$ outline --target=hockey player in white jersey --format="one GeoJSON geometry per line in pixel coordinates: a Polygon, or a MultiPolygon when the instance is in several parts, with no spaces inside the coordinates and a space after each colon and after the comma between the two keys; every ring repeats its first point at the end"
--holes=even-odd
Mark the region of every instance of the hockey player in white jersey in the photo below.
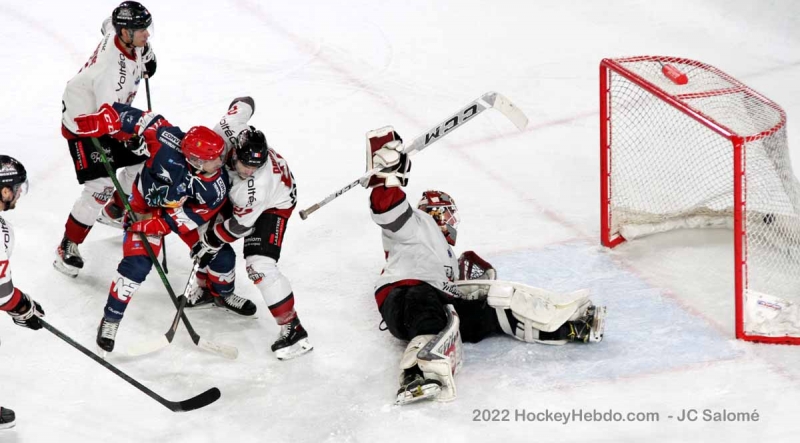
{"type": "MultiPolygon", "coordinates": [[[[281,328],[278,338],[271,347],[277,358],[283,360],[294,358],[314,349],[308,340],[308,333],[302,325],[294,308],[294,295],[289,280],[279,271],[278,264],[288,221],[296,205],[296,187],[293,176],[286,161],[268,145],[264,134],[248,123],[256,108],[252,97],[242,97],[233,100],[228,110],[214,130],[225,139],[229,158],[227,165],[232,182],[228,197],[233,206],[233,213],[230,217],[208,229],[193,250],[193,257],[200,257],[201,263],[211,258],[222,245],[244,238],[244,254],[249,277],[257,287],[276,322],[281,328]]],[[[203,273],[198,274],[198,284],[189,301],[189,306],[198,306],[212,301],[206,289],[203,273]]]]}
{"type": "MultiPolygon", "coordinates": [[[[62,135],[66,138],[78,182],[83,188],[81,195],[75,202],[66,222],[63,238],[56,250],[54,268],[65,274],[75,278],[85,263],[77,247],[82,244],[100,214],[110,220],[121,220],[123,211],[112,183],[90,138],[79,136],[74,118],[79,115],[96,113],[104,103],[115,103],[132,104],[144,75],[153,76],[156,69],[156,58],[149,41],[152,17],[149,11],[136,1],[125,1],[112,11],[112,15],[102,25],[103,38],[89,59],[77,74],[67,83],[62,99],[62,135]]],[[[113,169],[122,169],[119,177],[124,192],[128,193],[141,163],[147,159],[145,146],[138,137],[131,139],[122,132],[114,136],[106,135],[98,138],[113,169]]]]}
{"type": "MultiPolygon", "coordinates": [[[[13,284],[9,260],[14,246],[14,232],[11,226],[4,218],[0,216],[0,231],[3,235],[0,239],[0,310],[8,312],[15,324],[35,330],[42,328],[39,318],[44,316],[44,312],[40,304],[24,293],[13,284]]],[[[27,173],[23,165],[13,158],[5,155],[0,155],[0,211],[6,211],[14,209],[20,198],[26,194],[28,187],[27,173]]],[[[13,410],[0,406],[0,430],[15,426],[15,415],[13,410]]]]}
{"type": "Polygon", "coordinates": [[[462,341],[478,342],[490,334],[505,333],[521,341],[563,345],[568,342],[599,342],[603,336],[605,308],[595,306],[589,301],[587,289],[568,294],[559,294],[517,283],[496,280],[496,270],[472,251],[465,252],[457,260],[452,249],[456,242],[459,217],[455,201],[446,192],[431,190],[424,192],[415,210],[409,203],[401,187],[407,184],[410,161],[403,152],[402,140],[390,126],[367,133],[367,170],[383,167],[366,185],[372,188],[370,197],[372,220],[381,227],[386,264],[375,285],[375,298],[384,322],[392,335],[409,343],[401,360],[400,387],[397,392],[397,404],[404,404],[430,398],[442,401],[453,400],[456,395],[454,376],[463,361],[462,341]]]}

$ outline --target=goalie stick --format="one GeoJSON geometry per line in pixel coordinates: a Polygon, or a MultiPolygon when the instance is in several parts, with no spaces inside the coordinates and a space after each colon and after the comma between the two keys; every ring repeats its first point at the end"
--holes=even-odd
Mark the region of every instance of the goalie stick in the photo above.
{"type": "Polygon", "coordinates": [[[165,399],[109,363],[87,349],[54,327],[41,318],[40,321],[43,327],[99,364],[135,387],[142,392],[174,412],[184,412],[202,408],[214,402],[220,398],[221,394],[218,388],[214,387],[194,397],[181,401],[172,401],[165,399]]]}
{"type": "MultiPolygon", "coordinates": [[[[199,347],[208,351],[229,359],[236,359],[238,356],[238,349],[232,346],[214,343],[204,339],[198,335],[191,325],[184,311],[186,300],[181,301],[176,296],[163,270],[153,249],[144,233],[139,232],[138,234],[146,251],[152,262],[177,310],[176,317],[180,317],[184,324],[193,342],[199,347]]],[[[95,149],[99,154],[102,162],[118,193],[121,198],[124,194],[118,181],[109,163],[104,150],[100,145],[96,138],[91,138],[93,144],[95,149]]],[[[128,200],[123,198],[122,200],[132,220],[136,218],[128,200]]]]}
{"type": "MultiPolygon", "coordinates": [[[[528,120],[524,113],[507,98],[496,92],[488,92],[467,105],[438,125],[432,128],[416,138],[404,148],[404,153],[410,156],[423,150],[487,109],[496,109],[509,119],[521,132],[527,125],[528,120]]],[[[358,185],[367,183],[370,177],[379,172],[381,168],[374,168],[363,175],[358,179],[350,183],[319,202],[299,212],[301,219],[305,220],[309,215],[358,185]]]]}

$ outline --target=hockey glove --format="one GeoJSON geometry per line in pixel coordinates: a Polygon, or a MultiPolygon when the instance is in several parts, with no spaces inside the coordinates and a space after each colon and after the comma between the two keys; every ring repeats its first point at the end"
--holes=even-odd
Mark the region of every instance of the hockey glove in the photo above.
{"type": "Polygon", "coordinates": [[[209,227],[203,236],[195,244],[192,248],[190,255],[193,260],[198,263],[199,267],[202,268],[208,265],[213,259],[222,247],[223,243],[217,236],[214,231],[213,227],[209,227]]]}
{"type": "Polygon", "coordinates": [[[399,140],[394,140],[387,143],[373,154],[372,159],[372,166],[384,168],[370,178],[368,186],[373,187],[383,185],[388,188],[391,187],[406,186],[408,182],[408,174],[410,171],[411,163],[409,157],[403,152],[403,143],[399,140]]]}
{"type": "Polygon", "coordinates": [[[74,120],[78,126],[77,135],[85,137],[98,137],[109,134],[113,134],[117,132],[121,129],[121,123],[118,112],[110,105],[105,102],[95,114],[85,114],[77,116],[74,120]]]}
{"type": "Polygon", "coordinates": [[[30,296],[24,293],[21,293],[21,298],[16,307],[8,312],[10,313],[15,324],[35,330],[41,329],[42,325],[39,318],[44,316],[44,311],[41,305],[37,302],[32,300],[30,296]]]}
{"type": "Polygon", "coordinates": [[[147,142],[143,136],[135,136],[123,142],[124,146],[134,154],[138,156],[145,156],[149,157],[150,153],[148,149],[147,142]]]}
{"type": "Polygon", "coordinates": [[[156,57],[151,44],[149,42],[145,44],[142,53],[142,59],[144,63],[147,77],[152,78],[156,71],[157,64],[156,57]]]}
{"type": "Polygon", "coordinates": [[[171,231],[170,227],[162,217],[162,211],[159,209],[153,212],[149,218],[133,222],[131,222],[127,212],[126,215],[124,225],[129,232],[141,232],[148,236],[163,236],[167,234],[171,231]]]}

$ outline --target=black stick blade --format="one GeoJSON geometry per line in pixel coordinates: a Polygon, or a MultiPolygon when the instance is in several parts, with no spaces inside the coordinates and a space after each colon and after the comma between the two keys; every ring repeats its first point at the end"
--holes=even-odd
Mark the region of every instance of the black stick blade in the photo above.
{"type": "Polygon", "coordinates": [[[214,387],[192,398],[178,402],[173,402],[170,409],[176,412],[186,412],[202,408],[216,401],[221,397],[221,393],[218,388],[214,387]]]}

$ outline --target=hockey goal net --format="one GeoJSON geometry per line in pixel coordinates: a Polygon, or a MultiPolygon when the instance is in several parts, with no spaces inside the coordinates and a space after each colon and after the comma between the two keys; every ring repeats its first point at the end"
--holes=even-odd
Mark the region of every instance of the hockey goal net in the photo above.
{"type": "Polygon", "coordinates": [[[792,171],[786,132],[786,115],[780,106],[715,67],[696,61],[674,57],[640,56],[602,60],[600,67],[601,209],[601,243],[611,248],[625,241],[649,234],[680,228],[729,227],[734,234],[736,338],[753,341],[800,344],[800,186],[792,171]]]}

